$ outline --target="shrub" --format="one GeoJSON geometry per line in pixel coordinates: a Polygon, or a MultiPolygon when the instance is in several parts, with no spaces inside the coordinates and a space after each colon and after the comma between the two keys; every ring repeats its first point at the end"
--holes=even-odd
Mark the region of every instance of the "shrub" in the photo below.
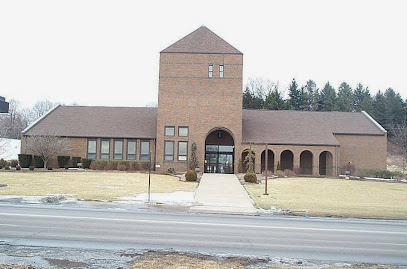
{"type": "Polygon", "coordinates": [[[285,169],[284,172],[287,177],[290,177],[295,176],[295,172],[289,169],[285,169]]]}
{"type": "Polygon", "coordinates": [[[185,175],[186,180],[189,181],[197,181],[197,173],[195,171],[191,170],[189,170],[185,175]]]}
{"type": "Polygon", "coordinates": [[[279,170],[277,170],[276,173],[278,177],[284,177],[287,175],[283,172],[285,171],[279,170]]]}
{"type": "Polygon", "coordinates": [[[1,160],[0,158],[0,167],[5,167],[7,162],[2,158],[1,160]]]}
{"type": "Polygon", "coordinates": [[[193,142],[191,146],[191,154],[189,162],[189,169],[195,171],[195,169],[199,167],[199,163],[198,159],[196,155],[197,147],[195,142],[193,142]]]}
{"type": "Polygon", "coordinates": [[[20,171],[21,170],[21,166],[17,165],[16,168],[17,171],[20,171]]]}
{"type": "Polygon", "coordinates": [[[53,167],[52,166],[48,166],[47,169],[49,170],[53,170],[53,167]]]}
{"type": "Polygon", "coordinates": [[[17,167],[18,165],[18,160],[11,160],[10,162],[10,166],[13,167],[17,167]]]}
{"type": "Polygon", "coordinates": [[[64,165],[64,169],[69,169],[69,165],[64,165]]]}
{"type": "Polygon", "coordinates": [[[57,156],[58,164],[59,168],[64,168],[65,165],[68,165],[70,158],[70,156],[57,156]]]}
{"type": "Polygon", "coordinates": [[[27,167],[31,166],[32,160],[32,155],[26,154],[18,154],[18,158],[20,166],[23,168],[29,168],[27,167]]]}
{"type": "Polygon", "coordinates": [[[32,171],[36,168],[33,166],[29,166],[29,170],[32,171]]]}
{"type": "Polygon", "coordinates": [[[126,171],[127,167],[127,166],[123,164],[119,164],[117,167],[118,170],[121,171],[126,171]]]}
{"type": "Polygon", "coordinates": [[[10,170],[10,166],[6,165],[8,166],[5,166],[5,170],[10,170]]]}
{"type": "Polygon", "coordinates": [[[402,173],[398,172],[392,172],[388,170],[384,169],[361,169],[359,172],[359,174],[363,177],[370,177],[381,178],[390,179],[394,177],[398,177],[402,176],[402,173]]]}
{"type": "Polygon", "coordinates": [[[33,161],[33,166],[36,168],[42,168],[44,167],[44,163],[42,159],[40,159],[42,158],[38,156],[34,156],[33,161]]]}
{"type": "Polygon", "coordinates": [[[72,157],[72,167],[77,168],[78,168],[78,163],[81,163],[81,157],[72,157]]]}
{"type": "Polygon", "coordinates": [[[95,160],[93,161],[92,162],[90,168],[94,170],[104,170],[107,165],[108,165],[109,161],[107,160],[95,160]]]}
{"type": "Polygon", "coordinates": [[[278,160],[277,165],[277,170],[281,170],[280,160],[279,162],[278,160]]]}
{"type": "Polygon", "coordinates": [[[170,167],[167,169],[168,173],[173,174],[175,173],[175,168],[174,167],[170,167]]]}
{"type": "Polygon", "coordinates": [[[83,158],[82,161],[82,168],[87,169],[89,169],[91,165],[92,161],[92,159],[83,158]]]}
{"type": "Polygon", "coordinates": [[[150,164],[150,162],[148,161],[140,161],[139,165],[140,169],[145,171],[149,170],[150,164]]]}
{"type": "Polygon", "coordinates": [[[244,176],[245,183],[246,182],[253,183],[257,183],[257,177],[255,173],[251,172],[247,172],[244,176]]]}

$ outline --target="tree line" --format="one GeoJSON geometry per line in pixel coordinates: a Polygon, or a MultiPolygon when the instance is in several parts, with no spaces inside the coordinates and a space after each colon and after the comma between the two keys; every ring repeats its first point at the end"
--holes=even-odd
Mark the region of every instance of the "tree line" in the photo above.
{"type": "Polygon", "coordinates": [[[9,113],[0,114],[0,137],[4,138],[8,138],[15,139],[19,138],[22,131],[32,123],[42,116],[59,103],[53,102],[46,100],[42,100],[38,101],[30,108],[23,108],[18,100],[12,99],[9,102],[9,113]]]}
{"type": "Polygon", "coordinates": [[[359,83],[353,89],[347,82],[342,82],[336,90],[328,81],[321,90],[313,80],[309,80],[303,85],[299,85],[294,78],[287,90],[287,97],[285,97],[284,92],[279,89],[279,84],[274,82],[264,80],[260,78],[249,79],[249,81],[245,86],[243,94],[243,109],[283,110],[318,111],[333,111],[356,112],[365,111],[387,130],[390,137],[396,136],[400,133],[405,133],[407,118],[407,100],[403,100],[400,94],[389,88],[384,91],[379,91],[372,96],[368,88],[359,83]]]}

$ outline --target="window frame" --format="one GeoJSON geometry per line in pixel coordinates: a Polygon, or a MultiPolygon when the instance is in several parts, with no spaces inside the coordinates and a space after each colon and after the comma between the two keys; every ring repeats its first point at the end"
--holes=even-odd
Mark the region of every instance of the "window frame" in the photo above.
{"type": "Polygon", "coordinates": [[[164,126],[164,136],[173,137],[175,136],[175,126],[164,126]],[[166,133],[168,127],[168,129],[172,128],[173,130],[173,135],[167,135],[166,133]]]}
{"type": "Polygon", "coordinates": [[[213,78],[213,64],[209,64],[208,69],[208,78],[213,78]]]}
{"type": "Polygon", "coordinates": [[[219,65],[219,78],[224,78],[224,65],[219,65]]]}
{"type": "Polygon", "coordinates": [[[142,140],[140,140],[140,149],[139,160],[142,161],[149,161],[150,159],[150,140],[146,139],[142,140]],[[148,153],[146,154],[142,154],[142,143],[144,142],[148,143],[148,153]],[[143,158],[146,157],[147,157],[147,159],[143,158]]]}
{"type": "Polygon", "coordinates": [[[178,158],[177,156],[178,161],[180,161],[187,162],[188,160],[188,141],[178,141],[178,158]],[[180,144],[182,143],[186,143],[186,155],[181,155],[180,152],[180,144]],[[180,157],[185,157],[185,160],[181,160],[180,157]]]}
{"type": "Polygon", "coordinates": [[[124,143],[124,140],[122,139],[114,139],[113,144],[113,160],[123,160],[124,143]],[[121,148],[121,154],[117,154],[116,151],[116,142],[120,142],[122,143],[121,148]],[[116,155],[121,155],[121,157],[120,158],[116,158],[116,155]]]}
{"type": "Polygon", "coordinates": [[[88,138],[87,141],[87,151],[86,155],[88,159],[93,159],[93,160],[97,159],[97,139],[95,138],[88,138]],[[95,142],[95,151],[94,153],[90,153],[89,150],[89,142],[95,142]],[[93,154],[94,156],[94,158],[90,157],[89,154],[93,154]]]}
{"type": "Polygon", "coordinates": [[[110,139],[101,139],[100,142],[100,159],[103,160],[110,160],[110,139]],[[102,148],[103,142],[108,142],[108,153],[104,153],[102,152],[102,148]],[[107,154],[108,158],[104,158],[107,154]]]}
{"type": "Polygon", "coordinates": [[[178,136],[181,137],[188,137],[189,135],[189,126],[178,126],[178,136]],[[186,128],[187,130],[187,135],[183,136],[184,135],[180,135],[180,129],[182,128],[186,128]]]}
{"type": "Polygon", "coordinates": [[[173,140],[164,140],[164,161],[169,162],[173,162],[174,160],[175,143],[173,140]],[[167,154],[166,149],[166,144],[168,143],[172,143],[172,152],[171,154],[167,154]],[[167,159],[167,156],[171,156],[173,158],[171,159],[167,159]]]}
{"type": "Polygon", "coordinates": [[[126,156],[126,160],[136,160],[137,158],[137,139],[127,139],[127,145],[126,156]],[[132,153],[129,154],[129,142],[131,143],[135,143],[135,147],[134,154],[132,153]],[[134,155],[134,159],[129,158],[129,155],[134,155]]]}

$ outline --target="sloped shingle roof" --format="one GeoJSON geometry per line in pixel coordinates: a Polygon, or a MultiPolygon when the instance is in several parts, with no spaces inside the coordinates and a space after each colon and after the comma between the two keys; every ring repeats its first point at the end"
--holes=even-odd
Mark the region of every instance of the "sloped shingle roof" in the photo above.
{"type": "Polygon", "coordinates": [[[25,135],[44,134],[51,134],[60,136],[77,137],[99,137],[122,138],[156,138],[157,112],[157,108],[137,107],[103,107],[81,106],[59,106],[36,124],[30,128],[24,133],[25,135]]]}
{"type": "Polygon", "coordinates": [[[194,53],[227,54],[242,54],[242,53],[206,27],[202,26],[196,30],[173,44],[160,52],[163,53],[194,53]]]}
{"type": "Polygon", "coordinates": [[[340,145],[333,134],[375,135],[382,135],[385,133],[362,113],[338,112],[316,112],[294,111],[277,111],[255,110],[243,110],[243,142],[281,144],[321,145],[340,145]]]}

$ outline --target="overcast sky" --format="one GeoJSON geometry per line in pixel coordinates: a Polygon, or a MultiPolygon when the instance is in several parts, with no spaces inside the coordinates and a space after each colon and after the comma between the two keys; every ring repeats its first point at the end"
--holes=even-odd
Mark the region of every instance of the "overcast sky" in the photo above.
{"type": "Polygon", "coordinates": [[[0,94],[8,99],[19,99],[24,106],[31,106],[36,100],[47,99],[67,104],[123,106],[143,106],[157,101],[159,52],[203,24],[244,53],[244,84],[251,77],[260,77],[279,82],[281,88],[285,90],[294,76],[300,85],[313,78],[320,89],[328,81],[337,88],[341,81],[349,82],[353,88],[359,81],[370,88],[371,93],[391,87],[407,99],[407,1],[343,1],[286,1],[199,1],[71,1],[32,1],[0,0],[0,94]]]}

